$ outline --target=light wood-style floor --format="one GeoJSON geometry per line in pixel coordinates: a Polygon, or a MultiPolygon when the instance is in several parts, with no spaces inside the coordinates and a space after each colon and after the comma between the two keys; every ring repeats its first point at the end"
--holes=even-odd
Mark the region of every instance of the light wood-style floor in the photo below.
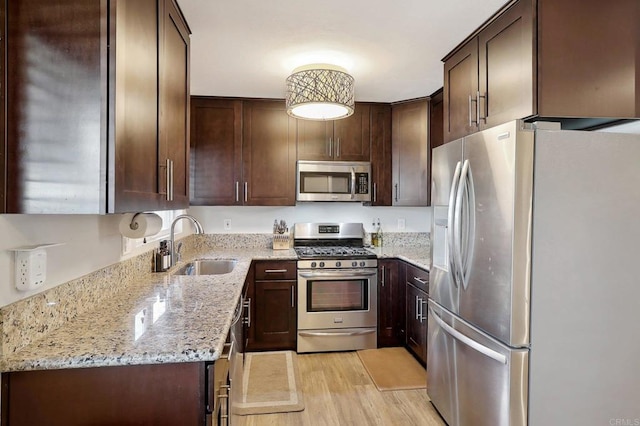
{"type": "Polygon", "coordinates": [[[376,388],[362,364],[356,352],[339,352],[341,353],[298,354],[298,365],[302,384],[305,408],[302,412],[243,416],[234,416],[232,424],[240,426],[307,426],[378,425],[390,426],[399,425],[441,426],[445,424],[432,406],[425,390],[388,391],[380,392],[376,388]]]}

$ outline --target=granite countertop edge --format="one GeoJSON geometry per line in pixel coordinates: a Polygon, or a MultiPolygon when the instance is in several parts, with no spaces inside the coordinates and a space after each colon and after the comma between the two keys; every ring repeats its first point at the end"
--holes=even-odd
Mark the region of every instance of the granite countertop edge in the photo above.
{"type": "MultiPolygon", "coordinates": [[[[195,258],[236,259],[238,264],[230,274],[203,276],[181,276],[172,274],[185,262],[180,262],[166,273],[151,273],[113,296],[93,312],[86,312],[39,340],[12,354],[5,354],[0,361],[1,372],[38,370],[207,361],[215,361],[220,357],[252,260],[297,260],[295,250],[247,249],[217,249],[210,252],[199,253],[195,258]],[[138,327],[146,323],[146,327],[138,327]]],[[[428,247],[390,247],[369,248],[381,259],[397,258],[427,270],[430,268],[428,247]]]]}

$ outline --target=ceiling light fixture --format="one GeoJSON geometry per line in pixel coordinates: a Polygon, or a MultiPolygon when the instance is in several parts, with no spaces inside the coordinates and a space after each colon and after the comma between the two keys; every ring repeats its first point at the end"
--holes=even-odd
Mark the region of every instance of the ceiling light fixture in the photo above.
{"type": "Polygon", "coordinates": [[[296,118],[321,121],[345,118],[353,114],[354,110],[354,79],[341,67],[325,64],[314,64],[296,68],[286,80],[287,87],[286,100],[287,113],[296,118]]]}

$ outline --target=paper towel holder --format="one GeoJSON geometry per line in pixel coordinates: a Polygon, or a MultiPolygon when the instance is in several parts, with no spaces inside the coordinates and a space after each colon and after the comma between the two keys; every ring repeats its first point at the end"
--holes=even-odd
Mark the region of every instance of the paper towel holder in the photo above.
{"type": "Polygon", "coordinates": [[[135,223],[135,218],[139,215],[143,213],[141,212],[137,212],[132,216],[131,221],[129,226],[131,230],[137,230],[139,227],[139,225],[136,221],[135,223]]]}

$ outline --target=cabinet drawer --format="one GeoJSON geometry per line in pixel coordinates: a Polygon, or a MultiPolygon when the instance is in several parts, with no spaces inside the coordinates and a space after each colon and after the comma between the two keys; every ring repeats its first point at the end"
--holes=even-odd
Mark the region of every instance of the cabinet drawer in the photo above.
{"type": "Polygon", "coordinates": [[[411,284],[425,292],[428,293],[429,279],[429,272],[414,266],[410,264],[406,264],[406,281],[411,284]]]}
{"type": "Polygon", "coordinates": [[[295,280],[297,270],[296,265],[296,261],[270,261],[268,262],[257,262],[255,265],[255,280],[295,280]]]}

